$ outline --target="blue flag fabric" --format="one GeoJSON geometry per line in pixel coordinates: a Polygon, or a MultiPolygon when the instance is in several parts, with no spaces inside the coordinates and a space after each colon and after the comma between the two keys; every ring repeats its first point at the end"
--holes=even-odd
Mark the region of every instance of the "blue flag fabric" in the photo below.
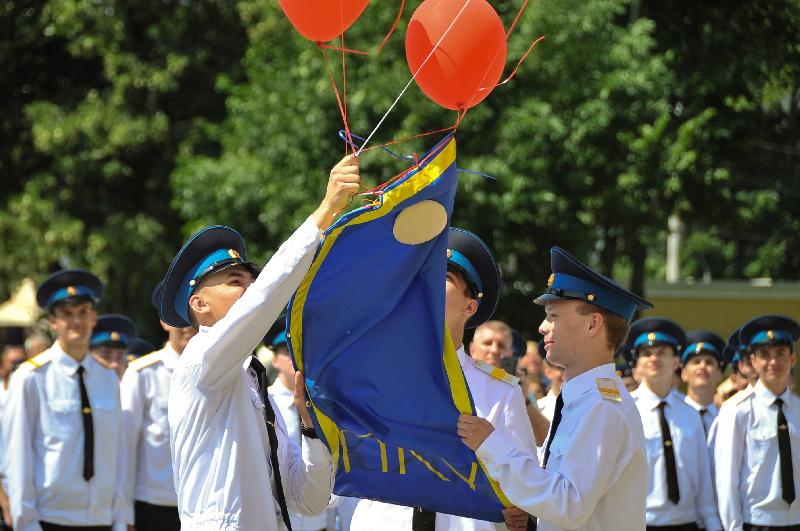
{"type": "Polygon", "coordinates": [[[502,507],[510,505],[495,482],[491,481],[474,454],[455,434],[459,412],[474,414],[474,407],[444,319],[448,230],[457,184],[455,137],[450,134],[421,159],[420,166],[389,186],[375,203],[344,216],[329,229],[307,275],[291,301],[287,319],[290,349],[297,368],[304,372],[316,429],[330,449],[337,468],[334,493],[371,499],[485,520],[502,521],[502,507]]]}

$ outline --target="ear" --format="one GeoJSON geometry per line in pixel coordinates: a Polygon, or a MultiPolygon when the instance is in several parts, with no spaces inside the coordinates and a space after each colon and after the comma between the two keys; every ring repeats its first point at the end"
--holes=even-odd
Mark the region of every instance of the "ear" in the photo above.
{"type": "Polygon", "coordinates": [[[171,327],[163,321],[161,320],[159,321],[162,328],[165,332],[169,333],[172,327],[171,327]]]}
{"type": "Polygon", "coordinates": [[[477,311],[478,307],[478,303],[475,299],[471,298],[467,298],[466,303],[462,310],[462,314],[468,319],[472,317],[477,311]]]}
{"type": "Polygon", "coordinates": [[[210,313],[211,309],[201,294],[203,292],[200,290],[196,290],[191,296],[189,300],[189,310],[195,312],[198,316],[202,316],[210,313]]]}
{"type": "Polygon", "coordinates": [[[590,318],[591,317],[588,330],[590,337],[595,337],[600,331],[604,325],[604,315],[598,312],[594,312],[590,314],[590,318]]]}
{"type": "Polygon", "coordinates": [[[673,372],[680,367],[680,357],[677,355],[673,355],[673,363],[672,368],[673,372]]]}
{"type": "Polygon", "coordinates": [[[92,327],[93,328],[96,326],[97,322],[97,317],[98,319],[96,308],[92,307],[91,313],[91,317],[92,327]]]}
{"type": "Polygon", "coordinates": [[[684,366],[681,371],[681,379],[684,383],[688,383],[687,380],[688,378],[686,370],[686,367],[684,366]]]}
{"type": "Polygon", "coordinates": [[[57,334],[56,323],[56,319],[54,315],[50,314],[48,314],[47,319],[50,326],[51,331],[52,331],[57,334]]]}

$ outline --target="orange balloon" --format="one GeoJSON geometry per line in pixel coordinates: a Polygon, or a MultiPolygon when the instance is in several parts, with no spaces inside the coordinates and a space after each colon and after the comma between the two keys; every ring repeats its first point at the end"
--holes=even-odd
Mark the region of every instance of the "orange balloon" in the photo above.
{"type": "Polygon", "coordinates": [[[414,13],[409,23],[405,44],[407,61],[412,74],[419,69],[449,27],[449,31],[416,76],[416,82],[426,95],[443,107],[455,110],[472,107],[487,97],[497,84],[504,69],[507,51],[504,27],[498,14],[486,0],[424,0],[414,13]]]}
{"type": "Polygon", "coordinates": [[[370,0],[278,0],[284,12],[294,26],[303,36],[312,41],[326,42],[338,37],[351,26],[362,13],[370,0]]]}

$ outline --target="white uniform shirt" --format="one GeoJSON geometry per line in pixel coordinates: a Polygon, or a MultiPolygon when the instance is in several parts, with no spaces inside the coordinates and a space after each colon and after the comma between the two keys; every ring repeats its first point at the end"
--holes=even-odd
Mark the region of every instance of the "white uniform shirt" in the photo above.
{"type": "Polygon", "coordinates": [[[159,506],[178,506],[173,480],[167,408],[171,375],[178,360],[178,354],[168,342],[162,349],[137,359],[130,363],[121,380],[120,391],[126,437],[130,447],[127,472],[126,495],[131,502],[136,500],[159,506]]]}
{"type": "MultiPolygon", "coordinates": [[[[279,378],[268,388],[269,395],[275,403],[286,426],[288,438],[296,444],[300,445],[302,441],[300,419],[294,403],[294,393],[285,386],[279,378]]],[[[327,524],[327,510],[316,515],[306,516],[294,512],[290,512],[290,520],[292,525],[293,531],[314,531],[325,529],[327,524]]]]}
{"type": "Polygon", "coordinates": [[[548,394],[543,397],[537,401],[537,405],[540,410],[542,414],[548,421],[552,422],[556,404],[557,394],[551,389],[548,394]]]}
{"type": "Polygon", "coordinates": [[[798,496],[790,507],[782,498],[779,453],[777,433],[777,406],[773,403],[777,397],[759,381],[751,390],[737,394],[729,407],[727,401],[723,406],[717,419],[716,436],[719,443],[715,445],[716,485],[720,514],[725,530],[741,531],[744,522],[755,525],[784,526],[800,525],[800,399],[787,389],[779,396],[784,402],[783,409],[789,428],[795,490],[798,496]]]}
{"type": "Polygon", "coordinates": [[[590,370],[565,382],[561,390],[564,403],[561,420],[551,446],[546,470],[541,468],[538,457],[530,451],[520,449],[499,430],[494,430],[478,449],[477,454],[485,463],[490,474],[500,485],[512,504],[538,517],[538,531],[573,529],[588,531],[641,531],[645,529],[645,507],[648,472],[642,423],[633,400],[615,371],[615,364],[606,364],[590,370]],[[616,394],[600,390],[616,386],[616,394]],[[619,401],[607,396],[619,396],[619,401]]]}
{"type": "Polygon", "coordinates": [[[682,395],[683,401],[694,409],[700,417],[705,429],[704,433],[707,438],[715,419],[719,412],[719,408],[712,402],[711,404],[704,406],[695,401],[687,395],[682,395]],[[702,410],[707,411],[701,415],[702,410]]]}
{"type": "MultiPolygon", "coordinates": [[[[458,358],[473,399],[477,415],[488,420],[522,451],[534,453],[536,448],[534,437],[521,389],[518,385],[505,383],[492,377],[475,366],[474,360],[468,356],[462,346],[457,352],[458,358]]],[[[361,500],[357,506],[351,525],[351,531],[411,531],[413,508],[394,505],[368,500],[361,500]]],[[[492,531],[505,528],[504,524],[499,524],[451,515],[436,513],[436,529],[442,531],[492,531]]]]}
{"type": "MultiPolygon", "coordinates": [[[[277,251],[261,273],[223,318],[211,327],[201,326],[198,332],[189,342],[176,365],[170,385],[168,414],[175,482],[182,527],[194,530],[276,530],[282,528],[270,464],[270,450],[262,400],[252,381],[252,372],[245,369],[252,353],[302,280],[311,263],[319,241],[319,231],[310,217],[277,251]]],[[[329,451],[320,440],[304,438],[302,452],[289,439],[278,409],[273,405],[277,418],[278,456],[284,492],[289,509],[306,514],[317,514],[327,507],[333,483],[333,468],[329,451]]]]}
{"type": "Polygon", "coordinates": [[[50,349],[22,364],[12,376],[10,393],[2,423],[2,431],[7,451],[5,457],[6,480],[14,526],[17,531],[40,530],[39,520],[69,526],[114,525],[114,529],[125,530],[128,523],[132,524],[130,507],[124,495],[126,449],[119,395],[119,381],[115,372],[99,363],[88,353],[80,364],[63,351],[57,341],[50,349]],[[77,370],[81,364],[85,368],[84,380],[92,413],[94,433],[94,475],[88,482],[83,478],[84,454],[84,432],[77,370]]]}
{"type": "Polygon", "coordinates": [[[701,524],[709,531],[722,530],[721,523],[718,517],[704,429],[700,417],[695,410],[684,402],[684,398],[674,390],[669,392],[665,398],[658,397],[644,382],[632,393],[641,417],[644,431],[650,475],[648,485],[646,523],[653,526],[668,526],[695,523],[701,524]],[[674,504],[668,499],[666,470],[658,406],[661,401],[667,402],[664,411],[672,439],[679,493],[679,502],[674,504]]]}

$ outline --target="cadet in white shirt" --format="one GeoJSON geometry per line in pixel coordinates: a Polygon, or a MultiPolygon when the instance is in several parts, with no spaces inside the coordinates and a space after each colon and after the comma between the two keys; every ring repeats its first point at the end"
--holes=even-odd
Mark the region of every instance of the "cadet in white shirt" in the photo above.
{"type": "Polygon", "coordinates": [[[37,302],[47,313],[51,327],[59,338],[51,348],[22,364],[12,377],[10,394],[1,425],[6,451],[4,464],[14,528],[20,531],[74,529],[110,529],[125,530],[127,524],[132,524],[128,503],[124,496],[124,480],[126,449],[116,374],[89,354],[89,340],[97,318],[94,305],[102,293],[102,285],[97,277],[85,271],[69,270],[55,273],[43,282],[37,292],[37,302]]]}
{"type": "Polygon", "coordinates": [[[120,380],[128,365],[126,348],[136,339],[137,332],[134,324],[127,316],[115,314],[99,315],[90,340],[90,349],[92,354],[100,363],[114,370],[120,380]]]}
{"type": "Polygon", "coordinates": [[[687,333],[687,345],[681,354],[682,374],[682,380],[687,384],[687,392],[684,399],[686,403],[696,410],[699,414],[707,437],[719,409],[714,402],[715,391],[725,369],[725,359],[724,355],[725,343],[717,334],[709,331],[700,330],[687,333]]]}
{"type": "MultiPolygon", "coordinates": [[[[121,379],[120,390],[126,436],[129,446],[126,485],[126,498],[133,502],[135,527],[141,531],[152,529],[163,531],[181,529],[173,478],[167,407],[171,377],[175,366],[186,345],[196,332],[193,327],[175,328],[161,321],[161,326],[168,335],[168,339],[163,348],[132,361],[121,379]]],[[[158,283],[150,299],[156,307],[160,296],[162,283],[158,283]]]]}
{"type": "MultiPolygon", "coordinates": [[[[560,248],[555,247],[550,250],[552,271],[547,290],[535,302],[545,305],[546,317],[540,326],[549,361],[565,368],[565,382],[558,398],[553,421],[540,463],[536,455],[521,448],[484,419],[467,415],[459,417],[458,432],[465,444],[474,449],[511,502],[538,518],[538,530],[577,529],[591,531],[642,531],[645,527],[645,500],[648,475],[642,425],[634,403],[615,371],[612,354],[624,339],[636,308],[651,308],[649,303],[589,268],[560,248]]],[[[506,522],[512,529],[526,529],[526,521],[516,519],[515,511],[508,511],[506,522]]]]}
{"type": "Polygon", "coordinates": [[[696,531],[700,522],[707,531],[718,531],[722,529],[717,512],[705,433],[700,417],[694,409],[685,403],[681,394],[672,388],[672,378],[680,360],[679,355],[687,341],[686,334],[676,323],[666,319],[646,318],[633,323],[628,342],[633,345],[631,354],[641,383],[632,394],[642,419],[650,474],[648,485],[646,522],[648,531],[667,529],[674,531],[696,531]]]}
{"type": "MultiPolygon", "coordinates": [[[[348,156],[332,169],[325,198],[319,207],[275,253],[262,272],[255,276],[255,267],[244,259],[244,243],[238,233],[228,227],[212,226],[195,235],[179,252],[166,275],[159,308],[161,320],[174,327],[195,326],[199,333],[190,340],[175,367],[170,385],[168,413],[175,483],[182,527],[197,530],[280,530],[282,521],[290,530],[289,509],[304,514],[317,514],[327,507],[333,484],[333,467],[329,451],[310,428],[303,428],[303,451],[291,442],[266,391],[265,369],[252,354],[307,272],[320,242],[320,231],[328,228],[360,186],[358,159],[348,156]]],[[[295,404],[306,427],[312,425],[305,401],[302,374],[296,373],[295,404]]]]}
{"type": "Polygon", "coordinates": [[[796,496],[800,486],[800,401],[787,387],[787,380],[796,361],[794,344],[800,336],[800,327],[797,322],[785,317],[768,315],[757,318],[746,324],[740,332],[740,339],[750,353],[750,361],[758,376],[758,381],[754,386],[736,395],[723,405],[716,421],[717,443],[714,448],[716,471],[716,486],[721,519],[726,531],[755,530],[800,529],[800,505],[796,496]]]}
{"type": "MultiPolygon", "coordinates": [[[[277,377],[273,384],[268,388],[269,395],[275,403],[284,422],[289,439],[299,445],[302,441],[301,432],[301,420],[294,401],[295,377],[296,372],[287,346],[286,321],[286,314],[281,314],[265,336],[264,343],[273,354],[271,364],[277,372],[277,377]]],[[[293,531],[316,531],[325,530],[327,523],[329,509],[314,515],[304,515],[290,511],[290,519],[293,531]]]]}
{"type": "MultiPolygon", "coordinates": [[[[516,378],[482,360],[473,359],[466,353],[463,342],[465,328],[475,328],[489,319],[494,312],[499,301],[501,281],[498,268],[489,247],[473,233],[457,228],[450,228],[447,270],[445,281],[445,318],[477,412],[489,418],[518,446],[526,452],[535,452],[535,443],[532,429],[527,415],[524,396],[516,378]]],[[[434,531],[492,531],[506,528],[501,524],[462,517],[367,500],[361,500],[357,506],[351,524],[351,531],[434,531]]],[[[492,338],[492,343],[511,346],[511,329],[504,323],[496,322],[487,330],[492,338]],[[495,335],[495,330],[507,330],[504,334],[495,335]]],[[[499,364],[501,355],[490,357],[499,364]]],[[[490,347],[488,351],[496,351],[497,347],[490,347]]]]}

